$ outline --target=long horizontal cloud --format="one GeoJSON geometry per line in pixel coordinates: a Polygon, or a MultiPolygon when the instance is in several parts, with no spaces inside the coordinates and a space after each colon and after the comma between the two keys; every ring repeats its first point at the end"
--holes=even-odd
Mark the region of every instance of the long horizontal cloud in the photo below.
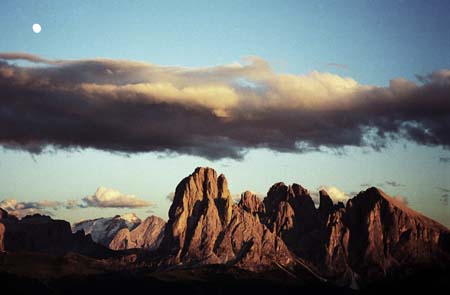
{"type": "Polygon", "coordinates": [[[4,147],[22,149],[38,153],[47,147],[62,148],[91,148],[129,153],[153,151],[197,155],[212,159],[242,157],[249,148],[267,148],[278,151],[295,152],[352,146],[361,146],[381,149],[392,140],[405,139],[424,145],[450,147],[450,70],[443,70],[419,77],[420,85],[401,78],[391,80],[388,87],[365,86],[351,78],[325,73],[314,72],[304,75],[276,74],[265,60],[251,56],[246,62],[205,68],[167,67],[131,61],[101,59],[79,60],[50,60],[24,53],[0,53],[0,142],[4,147]],[[36,62],[35,66],[26,66],[19,61],[36,62]]]}
{"type": "Polygon", "coordinates": [[[385,184],[392,187],[405,187],[405,185],[400,183],[393,180],[387,180],[386,179],[385,184]]]}
{"type": "Polygon", "coordinates": [[[15,199],[6,199],[1,201],[0,202],[0,208],[6,210],[9,214],[14,215],[19,218],[21,218],[27,215],[40,214],[53,215],[53,212],[61,207],[67,207],[64,203],[57,201],[47,201],[47,200],[32,202],[22,202],[15,199]]]}
{"type": "Polygon", "coordinates": [[[56,211],[60,209],[68,209],[66,210],[89,208],[95,207],[98,208],[139,208],[150,207],[150,209],[156,206],[154,203],[143,200],[135,196],[136,195],[125,194],[113,189],[103,187],[99,187],[93,195],[87,196],[78,201],[74,199],[65,201],[50,201],[46,200],[25,202],[10,198],[0,201],[0,208],[4,209],[10,214],[14,215],[21,218],[27,215],[40,214],[53,216],[56,211]]]}

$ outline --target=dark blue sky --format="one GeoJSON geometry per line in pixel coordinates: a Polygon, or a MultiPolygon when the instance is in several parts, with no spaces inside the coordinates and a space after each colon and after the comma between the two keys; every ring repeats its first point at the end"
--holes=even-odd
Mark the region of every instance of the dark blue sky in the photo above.
{"type": "Polygon", "coordinates": [[[393,77],[413,78],[415,74],[425,74],[437,69],[450,68],[450,2],[441,0],[421,1],[13,1],[5,0],[0,3],[1,12],[0,25],[2,29],[0,44],[1,51],[19,51],[30,52],[50,58],[81,58],[104,57],[138,60],[164,65],[205,66],[229,63],[247,55],[256,55],[268,60],[280,71],[292,73],[304,73],[312,70],[331,71],[351,76],[361,83],[384,85],[393,77]],[[35,22],[40,23],[44,29],[38,36],[31,33],[31,24],[35,22]],[[329,63],[346,64],[348,69],[326,67],[329,63]]]}

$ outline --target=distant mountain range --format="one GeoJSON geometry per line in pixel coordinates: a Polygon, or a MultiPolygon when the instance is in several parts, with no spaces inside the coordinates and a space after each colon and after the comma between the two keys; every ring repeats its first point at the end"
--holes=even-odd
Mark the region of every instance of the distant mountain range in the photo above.
{"type": "Polygon", "coordinates": [[[113,240],[118,231],[125,228],[131,230],[133,229],[141,223],[141,220],[133,213],[127,213],[129,214],[119,215],[108,218],[99,218],[90,220],[86,220],[73,224],[72,231],[75,233],[81,230],[87,235],[91,235],[93,241],[108,247],[110,242],[113,240]]]}
{"type": "MultiPolygon", "coordinates": [[[[179,183],[170,209],[167,223],[159,217],[152,216],[142,221],[133,214],[83,221],[70,226],[67,222],[40,215],[28,216],[20,220],[0,209],[0,251],[4,252],[0,257],[0,274],[4,272],[24,277],[37,275],[27,273],[27,263],[37,268],[51,269],[52,258],[36,266],[38,259],[24,258],[25,253],[31,257],[41,257],[47,255],[64,258],[58,262],[65,276],[72,277],[78,274],[73,269],[83,269],[84,273],[107,274],[129,271],[146,277],[150,274],[159,280],[169,272],[173,274],[171,279],[186,280],[186,270],[212,278],[219,272],[229,275],[231,271],[236,281],[253,276],[263,277],[267,280],[277,280],[282,277],[303,286],[320,285],[340,288],[365,289],[384,282],[395,282],[396,277],[404,279],[425,272],[430,273],[436,271],[445,274],[450,270],[450,229],[419,213],[374,187],[361,192],[344,204],[334,204],[325,190],[320,191],[320,206],[316,207],[308,191],[298,184],[287,185],[278,182],[272,186],[263,201],[249,191],[242,194],[239,203],[233,202],[225,175],[218,175],[212,168],[198,168],[179,183]]],[[[60,278],[61,274],[48,271],[45,278],[60,278]]]]}
{"type": "Polygon", "coordinates": [[[119,250],[141,248],[149,250],[157,250],[164,236],[164,231],[166,223],[163,219],[156,216],[151,216],[142,221],[133,213],[126,213],[128,214],[114,216],[109,218],[101,218],[83,221],[75,223],[72,227],[72,232],[76,233],[82,230],[85,235],[90,235],[93,241],[113,250],[119,250]]]}

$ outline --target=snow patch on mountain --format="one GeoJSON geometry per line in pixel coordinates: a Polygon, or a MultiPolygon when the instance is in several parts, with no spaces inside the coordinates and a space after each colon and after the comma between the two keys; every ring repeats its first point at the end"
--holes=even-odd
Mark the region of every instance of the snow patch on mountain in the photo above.
{"type": "Polygon", "coordinates": [[[94,241],[103,245],[108,246],[111,241],[115,236],[118,231],[124,228],[131,230],[138,226],[141,222],[140,218],[133,213],[129,213],[122,215],[117,215],[113,217],[107,218],[100,218],[89,220],[81,221],[76,223],[72,225],[72,232],[74,233],[82,229],[86,235],[90,234],[93,240],[94,241]]]}

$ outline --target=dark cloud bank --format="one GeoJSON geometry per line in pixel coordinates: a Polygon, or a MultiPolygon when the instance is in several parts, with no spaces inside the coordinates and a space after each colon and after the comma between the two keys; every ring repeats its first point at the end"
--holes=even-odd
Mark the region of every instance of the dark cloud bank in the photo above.
{"type": "Polygon", "coordinates": [[[228,158],[241,158],[249,148],[265,148],[285,152],[298,152],[328,148],[337,149],[350,146],[382,148],[392,141],[404,139],[423,145],[450,147],[450,70],[442,70],[418,78],[420,85],[401,78],[391,80],[388,88],[358,84],[355,80],[328,73],[313,72],[306,75],[275,74],[265,60],[250,56],[245,62],[207,68],[195,68],[167,67],[130,61],[100,59],[67,61],[46,59],[28,54],[10,53],[0,55],[0,144],[7,148],[22,149],[38,153],[49,147],[58,148],[93,148],[109,151],[129,153],[153,151],[197,155],[212,159],[228,158]]]}

